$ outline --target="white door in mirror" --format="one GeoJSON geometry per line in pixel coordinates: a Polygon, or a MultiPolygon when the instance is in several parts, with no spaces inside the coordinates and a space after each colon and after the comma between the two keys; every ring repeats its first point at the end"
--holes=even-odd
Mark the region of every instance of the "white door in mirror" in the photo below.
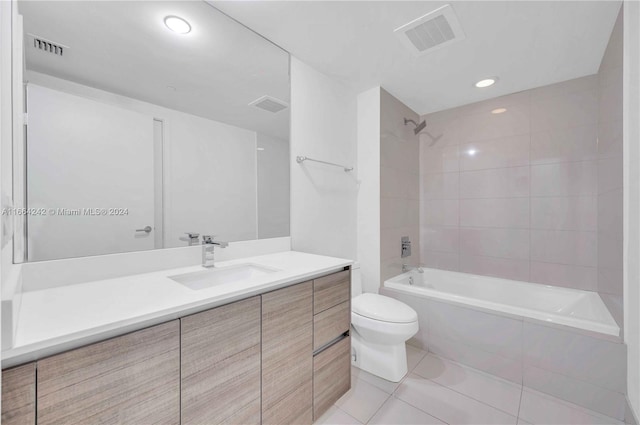
{"type": "Polygon", "coordinates": [[[28,215],[28,261],[35,261],[143,250],[154,248],[154,126],[154,117],[29,83],[27,87],[29,121],[27,129],[28,206],[44,214],[28,215]]]}

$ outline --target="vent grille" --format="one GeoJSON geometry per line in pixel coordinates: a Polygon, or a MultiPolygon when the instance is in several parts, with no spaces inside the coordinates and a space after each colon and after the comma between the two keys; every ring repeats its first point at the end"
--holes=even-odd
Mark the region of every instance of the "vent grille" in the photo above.
{"type": "Polygon", "coordinates": [[[272,113],[276,113],[288,108],[288,104],[281,100],[274,98],[270,96],[263,96],[248,104],[249,106],[253,106],[267,111],[272,113]]]}
{"type": "Polygon", "coordinates": [[[407,46],[417,55],[421,55],[430,51],[440,48],[457,41],[463,40],[465,37],[460,25],[454,12],[450,5],[445,5],[393,31],[400,39],[407,46]]]}
{"type": "Polygon", "coordinates": [[[59,56],[63,56],[69,48],[64,45],[47,40],[41,37],[30,34],[28,35],[31,39],[32,44],[35,49],[52,54],[59,56]]]}

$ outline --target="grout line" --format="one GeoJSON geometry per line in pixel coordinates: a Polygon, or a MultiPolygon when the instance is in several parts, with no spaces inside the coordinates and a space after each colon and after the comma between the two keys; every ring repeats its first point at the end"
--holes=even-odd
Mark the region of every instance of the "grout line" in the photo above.
{"type": "MultiPolygon", "coordinates": [[[[427,224],[424,226],[428,228],[447,229],[474,229],[483,230],[487,229],[500,230],[520,230],[518,231],[530,230],[552,232],[561,232],[584,233],[598,233],[598,230],[565,229],[549,228],[541,228],[528,226],[524,227],[510,226],[512,227],[496,226],[481,226],[477,225],[473,226],[465,225],[467,226],[461,226],[442,224],[427,224]]],[[[392,229],[403,228],[407,226],[396,226],[392,227],[382,227],[382,229],[392,229]]]]}
{"type": "MultiPolygon", "coordinates": [[[[428,203],[434,201],[464,201],[487,200],[500,200],[523,199],[564,199],[587,198],[598,198],[598,193],[585,193],[583,194],[576,194],[564,195],[560,194],[552,195],[539,195],[521,196],[511,195],[475,197],[466,197],[462,198],[448,197],[421,197],[419,200],[424,203],[428,203]]],[[[603,193],[607,193],[609,192],[624,189],[622,188],[615,188],[603,193]]],[[[384,197],[382,198],[403,199],[400,197],[384,197]]]]}
{"type": "MultiPolygon", "coordinates": [[[[522,385],[517,385],[519,384],[513,382],[489,373],[468,366],[454,361],[446,358],[444,359],[461,367],[464,369],[469,369],[483,376],[506,385],[512,385],[519,386],[522,392],[522,385]]],[[[465,397],[483,404],[506,414],[510,416],[514,416],[514,414],[506,411],[496,406],[491,405],[487,402],[480,400],[465,393],[459,391],[454,388],[448,386],[431,379],[415,373],[416,375],[420,377],[459,394],[465,397]]]]}
{"type": "MultiPolygon", "coordinates": [[[[526,387],[527,391],[540,397],[550,402],[556,403],[560,405],[565,408],[580,412],[591,417],[602,420],[612,420],[617,423],[624,424],[624,420],[620,420],[614,417],[612,417],[577,404],[552,395],[535,389],[530,387],[523,386],[523,393],[526,387]]],[[[527,420],[523,418],[523,420],[527,420]]]]}
{"type": "Polygon", "coordinates": [[[377,414],[392,396],[392,394],[389,394],[388,396],[380,406],[373,414],[365,423],[366,424],[368,424],[377,414]]]}
{"type": "Polygon", "coordinates": [[[520,402],[519,402],[517,418],[521,417],[520,416],[520,410],[521,408],[524,389],[524,352],[525,348],[524,335],[524,319],[521,323],[521,331],[520,333],[522,337],[521,340],[521,347],[520,370],[520,390],[521,388],[520,402]]]}
{"type": "Polygon", "coordinates": [[[549,166],[568,164],[589,163],[596,163],[601,159],[596,158],[592,159],[579,159],[563,161],[556,161],[537,163],[532,163],[526,164],[497,167],[493,167],[473,169],[461,169],[449,171],[423,172],[419,172],[421,177],[432,175],[445,174],[452,174],[473,173],[497,170],[503,170],[521,168],[527,168],[549,166]]]}
{"type": "MultiPolygon", "coordinates": [[[[527,280],[531,282],[531,278],[532,274],[531,272],[532,254],[531,256],[532,250],[532,204],[531,200],[532,186],[532,166],[531,162],[532,140],[531,132],[529,132],[529,145],[528,154],[529,158],[528,181],[528,190],[529,194],[528,205],[528,221],[529,225],[528,234],[528,275],[527,280]]],[[[529,126],[531,126],[531,100],[529,96],[529,126]]]]}
{"type": "Polygon", "coordinates": [[[522,404],[523,393],[524,391],[524,387],[525,386],[521,385],[521,391],[518,408],[517,416],[517,422],[519,422],[520,416],[520,412],[522,404]]]}
{"type": "Polygon", "coordinates": [[[352,418],[357,422],[363,425],[366,425],[364,424],[356,418],[347,412],[339,406],[338,405],[334,403],[333,407],[334,406],[340,411],[348,416],[352,418]]]}

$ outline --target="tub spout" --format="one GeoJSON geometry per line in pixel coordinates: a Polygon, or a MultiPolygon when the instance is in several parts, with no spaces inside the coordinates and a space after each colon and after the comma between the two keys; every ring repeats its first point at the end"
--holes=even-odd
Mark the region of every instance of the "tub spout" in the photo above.
{"type": "Polygon", "coordinates": [[[406,264],[402,264],[402,272],[404,273],[410,271],[415,270],[419,273],[424,273],[423,267],[419,265],[417,266],[411,266],[406,264]]]}

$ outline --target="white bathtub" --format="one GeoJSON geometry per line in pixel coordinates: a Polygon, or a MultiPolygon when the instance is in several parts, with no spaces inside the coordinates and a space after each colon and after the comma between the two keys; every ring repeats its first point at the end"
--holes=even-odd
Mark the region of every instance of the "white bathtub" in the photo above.
{"type": "Polygon", "coordinates": [[[593,292],[469,274],[434,269],[424,268],[422,273],[411,271],[392,278],[384,282],[384,287],[421,297],[439,300],[497,312],[571,327],[618,337],[621,331],[599,295],[593,292]]]}

